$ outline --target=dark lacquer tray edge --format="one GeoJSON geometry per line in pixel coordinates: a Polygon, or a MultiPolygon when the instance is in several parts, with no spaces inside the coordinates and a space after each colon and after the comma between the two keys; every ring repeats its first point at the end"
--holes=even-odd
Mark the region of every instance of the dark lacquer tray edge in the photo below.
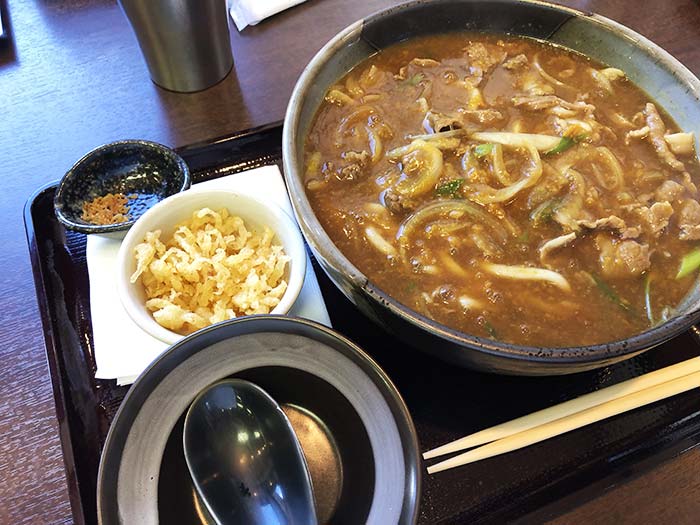
{"type": "MultiPolygon", "coordinates": [[[[642,476],[662,464],[668,462],[693,449],[700,447],[700,426],[678,437],[677,431],[660,437],[652,443],[644,442],[620,455],[610,459],[611,470],[604,476],[598,479],[594,479],[579,484],[580,488],[551,503],[539,506],[535,505],[528,509],[515,521],[519,523],[541,523],[562,515],[600,496],[607,490],[620,484],[629,482],[642,476]]],[[[700,344],[700,328],[693,326],[689,331],[693,339],[700,344]]]]}
{"type": "Polygon", "coordinates": [[[544,505],[539,508],[532,508],[519,517],[513,520],[513,524],[536,524],[543,523],[563,515],[601,496],[605,491],[643,476],[663,464],[677,458],[684,453],[694,449],[700,447],[700,428],[677,441],[665,440],[653,446],[631,452],[625,455],[623,464],[612,467],[612,471],[602,478],[583,486],[579,489],[549,504],[544,505]]]}
{"type": "Polygon", "coordinates": [[[61,367],[54,338],[48,302],[48,295],[43,274],[32,215],[32,208],[37,199],[46,192],[54,191],[59,181],[55,181],[45,185],[33,193],[26,202],[24,208],[24,221],[37,299],[37,303],[43,330],[47,362],[50,374],[53,396],[57,415],[59,434],[64,464],[66,469],[66,478],[72,514],[76,524],[81,525],[85,524],[81,494],[77,479],[75,462],[70,429],[65,418],[65,395],[61,379],[61,367]]]}

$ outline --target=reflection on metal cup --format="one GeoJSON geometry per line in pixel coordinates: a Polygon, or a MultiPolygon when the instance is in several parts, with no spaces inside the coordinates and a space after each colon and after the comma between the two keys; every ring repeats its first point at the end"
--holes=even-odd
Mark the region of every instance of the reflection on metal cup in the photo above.
{"type": "Polygon", "coordinates": [[[232,70],[233,60],[228,25],[228,14],[225,0],[118,0],[132,26],[145,59],[153,82],[166,89],[179,92],[191,92],[203,90],[221,81],[232,70]]]}

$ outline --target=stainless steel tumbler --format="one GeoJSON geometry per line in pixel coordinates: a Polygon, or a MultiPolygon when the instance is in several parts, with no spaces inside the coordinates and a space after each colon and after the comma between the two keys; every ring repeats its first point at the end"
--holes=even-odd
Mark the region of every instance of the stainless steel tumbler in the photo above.
{"type": "Polygon", "coordinates": [[[232,70],[233,60],[229,33],[226,0],[118,0],[132,26],[145,59],[153,82],[166,89],[179,92],[191,92],[203,90],[222,80],[232,70]]]}

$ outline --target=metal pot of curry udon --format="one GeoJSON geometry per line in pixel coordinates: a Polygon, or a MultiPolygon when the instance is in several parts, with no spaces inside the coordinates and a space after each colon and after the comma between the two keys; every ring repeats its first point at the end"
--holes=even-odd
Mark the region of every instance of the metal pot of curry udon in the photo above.
{"type": "Polygon", "coordinates": [[[670,55],[636,33],[605,18],[539,2],[438,0],[412,2],[381,12],[347,28],[324,47],[305,69],[292,95],[285,122],[283,145],[285,175],[295,212],[310,247],[331,279],[363,312],[411,345],[461,365],[510,374],[561,374],[582,371],[631,357],[688,329],[699,317],[697,277],[700,264],[700,173],[694,131],[700,119],[700,81],[670,55]]]}

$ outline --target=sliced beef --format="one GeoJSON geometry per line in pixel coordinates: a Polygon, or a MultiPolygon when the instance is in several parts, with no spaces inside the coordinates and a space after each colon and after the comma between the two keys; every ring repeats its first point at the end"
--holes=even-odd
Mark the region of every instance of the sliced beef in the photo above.
{"type": "Polygon", "coordinates": [[[689,173],[684,171],[683,176],[682,185],[684,186],[687,191],[693,195],[697,195],[697,187],[693,182],[689,173]]]}
{"type": "Polygon", "coordinates": [[[366,166],[369,162],[371,158],[371,155],[368,151],[364,150],[360,152],[352,151],[348,151],[341,154],[342,158],[347,161],[361,165],[362,167],[366,166]]]}
{"type": "Polygon", "coordinates": [[[680,195],[685,191],[682,185],[676,182],[671,180],[667,180],[660,185],[655,192],[654,196],[656,200],[661,202],[665,201],[669,202],[673,202],[678,199],[680,195]]]}
{"type": "Polygon", "coordinates": [[[415,58],[410,61],[410,63],[419,67],[426,68],[431,68],[440,66],[440,62],[433,59],[427,58],[415,58]]]}
{"type": "Polygon", "coordinates": [[[682,240],[696,240],[700,239],[700,204],[696,201],[692,199],[686,199],[683,203],[680,209],[678,223],[680,231],[679,238],[682,240]]]}
{"type": "Polygon", "coordinates": [[[670,150],[664,137],[666,128],[654,104],[648,102],[645,107],[644,112],[646,123],[649,129],[649,138],[656,151],[660,158],[674,170],[681,171],[685,170],[683,163],[679,161],[670,150]]]}
{"type": "Polygon", "coordinates": [[[670,203],[665,201],[663,202],[656,202],[650,207],[641,207],[636,209],[635,211],[639,216],[647,232],[654,237],[658,237],[664,229],[668,226],[670,218],[674,211],[670,203]]]}
{"type": "Polygon", "coordinates": [[[361,167],[355,163],[340,167],[335,177],[339,180],[344,181],[349,181],[358,180],[362,175],[363,171],[361,167]]]}
{"type": "Polygon", "coordinates": [[[520,95],[512,98],[513,104],[517,107],[523,107],[530,110],[537,110],[548,109],[558,107],[577,112],[592,113],[596,107],[581,100],[574,102],[569,102],[561,98],[554,95],[520,95]]]}
{"type": "Polygon", "coordinates": [[[478,68],[485,74],[494,66],[502,62],[506,56],[506,52],[500,47],[493,45],[487,47],[484,43],[472,43],[465,48],[466,55],[469,59],[470,68],[478,68]]]}
{"type": "Polygon", "coordinates": [[[503,67],[508,70],[516,70],[524,67],[528,65],[528,60],[527,56],[523,54],[519,54],[506,60],[503,64],[503,67]]]}
{"type": "Polygon", "coordinates": [[[596,239],[596,244],[600,253],[599,257],[602,273],[605,277],[612,278],[632,278],[637,277],[650,268],[650,251],[648,245],[632,240],[614,241],[609,237],[605,235],[599,235],[596,239]]]}
{"type": "Polygon", "coordinates": [[[458,112],[470,118],[470,119],[478,121],[480,123],[490,123],[501,120],[504,118],[501,112],[497,110],[489,108],[490,109],[468,110],[470,109],[459,108],[458,112]]]}
{"type": "Polygon", "coordinates": [[[350,181],[359,179],[365,172],[370,163],[371,155],[368,151],[357,152],[353,151],[347,151],[342,154],[342,158],[346,162],[336,170],[336,178],[339,180],[350,181]]]}
{"type": "Polygon", "coordinates": [[[466,116],[462,113],[441,113],[430,109],[426,114],[423,123],[423,128],[430,133],[436,133],[456,129],[461,129],[465,127],[465,120],[466,116]]]}
{"type": "Polygon", "coordinates": [[[670,150],[664,136],[666,132],[666,128],[654,104],[652,103],[647,103],[644,110],[646,125],[649,129],[648,138],[653,146],[659,158],[673,169],[677,171],[686,171],[682,162],[680,162],[670,150]]]}
{"type": "Polygon", "coordinates": [[[621,218],[612,214],[611,216],[594,220],[580,220],[576,221],[576,224],[581,227],[591,230],[611,230],[617,232],[622,239],[630,239],[639,237],[641,233],[640,229],[637,227],[628,227],[625,221],[621,218]]]}
{"type": "Polygon", "coordinates": [[[417,207],[417,203],[413,200],[402,195],[390,188],[384,193],[383,199],[385,207],[392,213],[401,215],[411,211],[417,207]]]}

